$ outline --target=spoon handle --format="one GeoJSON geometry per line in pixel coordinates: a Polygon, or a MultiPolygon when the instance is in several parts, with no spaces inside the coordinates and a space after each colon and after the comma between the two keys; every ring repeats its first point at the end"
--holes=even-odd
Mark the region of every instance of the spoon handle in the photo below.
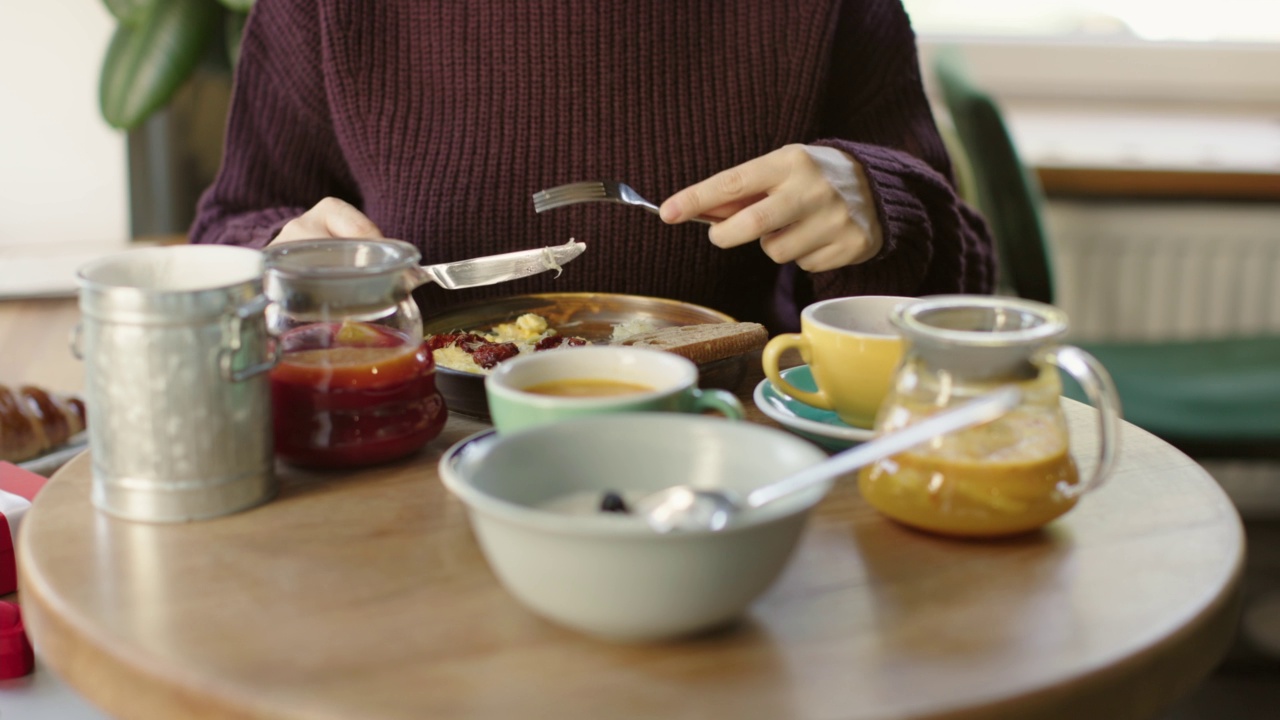
{"type": "Polygon", "coordinates": [[[906,450],[942,434],[956,431],[996,419],[1019,405],[1023,393],[1015,386],[1007,386],[978,397],[961,405],[936,413],[921,421],[843,451],[822,462],[777,482],[758,487],[747,495],[746,504],[751,507],[759,507],[810,485],[851,471],[906,450]]]}

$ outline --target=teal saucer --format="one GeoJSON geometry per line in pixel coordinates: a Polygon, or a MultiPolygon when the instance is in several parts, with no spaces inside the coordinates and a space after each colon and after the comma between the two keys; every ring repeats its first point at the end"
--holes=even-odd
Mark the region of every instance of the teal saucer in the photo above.
{"type": "MultiPolygon", "coordinates": [[[[802,402],[780,391],[766,378],[757,385],[753,394],[755,405],[766,415],[794,433],[831,450],[842,450],[870,439],[875,435],[872,429],[853,427],[842,421],[835,412],[817,408],[802,402]]],[[[799,389],[811,392],[817,389],[808,365],[801,365],[781,371],[782,378],[799,389]]]]}

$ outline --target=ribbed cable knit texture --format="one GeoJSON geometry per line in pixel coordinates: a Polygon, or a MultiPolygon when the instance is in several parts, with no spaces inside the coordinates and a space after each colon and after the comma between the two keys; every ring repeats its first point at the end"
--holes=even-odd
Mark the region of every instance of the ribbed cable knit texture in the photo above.
{"type": "Polygon", "coordinates": [[[764,321],[775,331],[796,327],[795,309],[819,298],[871,293],[914,295],[992,290],[994,269],[989,234],[980,218],[955,198],[949,164],[920,83],[913,34],[899,0],[467,0],[258,0],[247,24],[220,175],[201,198],[192,241],[264,246],[286,222],[328,195],[356,204],[389,236],[415,243],[428,264],[580,240],[589,248],[563,272],[463,292],[427,287],[418,297],[426,312],[473,299],[531,292],[600,291],[669,297],[714,307],[744,320],[764,321]],[[866,264],[811,275],[777,267],[755,244],[724,251],[707,242],[704,225],[669,226],[639,209],[591,203],[535,215],[530,197],[538,189],[586,179],[622,179],[654,202],[715,173],[793,142],[831,145],[852,154],[865,168],[885,235],[884,251],[866,264]]]}

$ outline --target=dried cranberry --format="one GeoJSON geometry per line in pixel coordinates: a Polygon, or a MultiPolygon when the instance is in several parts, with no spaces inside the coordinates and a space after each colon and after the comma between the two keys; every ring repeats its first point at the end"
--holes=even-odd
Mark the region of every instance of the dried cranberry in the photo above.
{"type": "Polygon", "coordinates": [[[485,345],[491,343],[487,339],[480,335],[473,333],[460,333],[457,340],[456,344],[470,351],[471,348],[485,345]]]}
{"type": "Polygon", "coordinates": [[[563,345],[574,346],[582,346],[587,344],[586,340],[577,337],[557,336],[549,336],[539,341],[534,347],[534,351],[539,351],[557,348],[563,345]]]}
{"type": "Polygon", "coordinates": [[[456,341],[458,334],[454,333],[443,333],[426,337],[426,345],[429,350],[434,351],[453,345],[456,341]]]}
{"type": "Polygon", "coordinates": [[[474,361],[481,367],[485,369],[490,369],[500,362],[506,360],[519,354],[519,348],[513,343],[486,343],[472,350],[468,349],[474,361]]]}
{"type": "Polygon", "coordinates": [[[473,345],[487,342],[484,338],[474,333],[457,332],[455,333],[443,333],[429,336],[426,341],[428,349],[433,351],[439,349],[451,346],[459,346],[467,349],[467,345],[473,345]]]}

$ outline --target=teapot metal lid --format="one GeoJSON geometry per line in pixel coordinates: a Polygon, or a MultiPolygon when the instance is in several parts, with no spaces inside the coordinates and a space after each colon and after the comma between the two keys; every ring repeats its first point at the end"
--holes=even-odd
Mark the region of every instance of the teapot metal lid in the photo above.
{"type": "Polygon", "coordinates": [[[891,315],[891,320],[911,346],[932,367],[950,371],[963,377],[990,378],[1025,375],[1039,349],[1057,342],[1068,330],[1067,314],[1053,305],[1012,297],[972,295],[940,295],[922,298],[919,302],[898,306],[891,315]]]}
{"type": "Polygon", "coordinates": [[[330,308],[343,308],[356,315],[363,309],[371,311],[394,304],[409,294],[412,288],[407,272],[416,266],[421,257],[418,249],[404,241],[385,239],[327,238],[289,242],[265,249],[266,273],[264,289],[267,296],[290,313],[306,315],[330,308]]]}

